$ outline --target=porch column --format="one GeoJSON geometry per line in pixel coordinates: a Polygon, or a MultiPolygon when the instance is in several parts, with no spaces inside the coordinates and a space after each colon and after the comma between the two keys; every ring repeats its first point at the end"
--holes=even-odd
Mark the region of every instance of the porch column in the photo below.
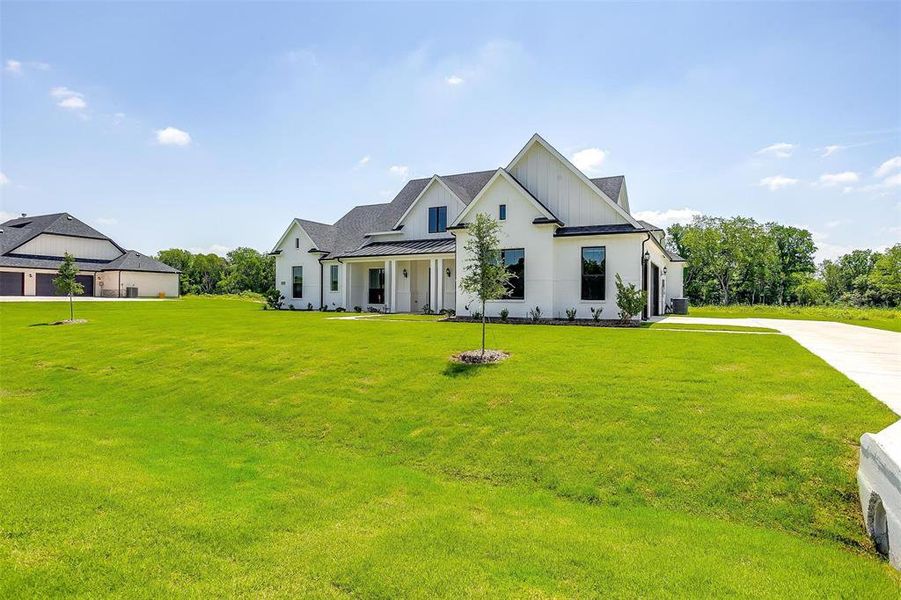
{"type": "Polygon", "coordinates": [[[437,299],[435,307],[435,312],[440,312],[443,308],[445,279],[444,274],[444,259],[440,257],[437,261],[437,274],[438,281],[437,290],[437,299]]]}
{"type": "Polygon", "coordinates": [[[351,300],[350,284],[351,280],[351,267],[350,263],[344,263],[342,294],[342,304],[346,311],[351,312],[353,307],[349,306],[351,300]]]}
{"type": "MultiPolygon", "coordinates": [[[[389,285],[390,277],[390,271],[391,261],[385,258],[384,263],[384,272],[385,280],[384,285],[387,286],[389,285]]],[[[385,307],[390,307],[390,292],[387,290],[385,290],[383,299],[385,307]]]]}
{"type": "Polygon", "coordinates": [[[389,304],[389,308],[392,313],[397,312],[396,305],[396,260],[390,260],[390,278],[385,277],[388,281],[389,288],[387,296],[387,300],[389,304]]]}
{"type": "Polygon", "coordinates": [[[429,292],[430,290],[429,305],[430,308],[434,313],[437,309],[437,286],[438,284],[437,259],[430,259],[430,281],[429,292]]]}

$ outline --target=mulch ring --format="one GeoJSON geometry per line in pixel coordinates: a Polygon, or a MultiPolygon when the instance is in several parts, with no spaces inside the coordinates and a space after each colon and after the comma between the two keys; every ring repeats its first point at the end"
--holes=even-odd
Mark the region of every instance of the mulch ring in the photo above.
{"type": "Polygon", "coordinates": [[[491,364],[498,363],[509,358],[509,354],[503,351],[486,349],[483,356],[481,350],[472,350],[453,355],[452,359],[454,362],[466,364],[491,364]]]}
{"type": "Polygon", "coordinates": [[[67,320],[57,321],[50,324],[52,325],[71,325],[87,323],[87,319],[76,319],[72,320],[67,320]]]}

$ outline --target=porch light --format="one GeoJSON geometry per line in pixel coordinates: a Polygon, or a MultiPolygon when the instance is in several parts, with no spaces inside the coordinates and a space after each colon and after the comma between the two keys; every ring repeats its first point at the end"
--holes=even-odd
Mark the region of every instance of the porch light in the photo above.
{"type": "Polygon", "coordinates": [[[643,257],[644,261],[644,262],[648,262],[650,259],[650,255],[649,251],[646,250],[643,257]]]}
{"type": "Polygon", "coordinates": [[[447,277],[450,278],[451,276],[451,272],[450,268],[446,268],[445,272],[446,272],[447,277]]]}
{"type": "Polygon", "coordinates": [[[667,268],[665,265],[663,269],[663,273],[665,276],[667,272],[667,268]]]}
{"type": "Polygon", "coordinates": [[[404,268],[402,272],[404,278],[407,278],[408,276],[408,272],[406,268],[404,268]]]}

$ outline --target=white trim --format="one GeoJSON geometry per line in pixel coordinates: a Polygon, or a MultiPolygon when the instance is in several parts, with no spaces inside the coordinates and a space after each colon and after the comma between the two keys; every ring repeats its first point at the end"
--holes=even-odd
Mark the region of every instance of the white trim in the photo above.
{"type": "Polygon", "coordinates": [[[389,235],[394,235],[401,234],[403,230],[391,230],[387,231],[382,231],[370,232],[365,234],[366,237],[376,236],[389,235]]]}
{"type": "Polygon", "coordinates": [[[272,252],[276,252],[287,237],[291,230],[294,225],[297,225],[309,238],[309,235],[303,228],[300,224],[298,218],[293,218],[291,223],[280,238],[273,248],[272,252]]]}
{"type": "Polygon", "coordinates": [[[556,220],[557,218],[546,208],[515,179],[504,168],[498,168],[494,175],[488,181],[465,209],[456,217],[451,226],[456,226],[460,224],[465,216],[469,214],[473,208],[499,177],[502,177],[516,189],[523,196],[544,216],[549,219],[556,220]]]}
{"type": "Polygon", "coordinates": [[[627,220],[631,224],[637,227],[642,227],[626,210],[615,201],[608,196],[583,173],[536,132],[529,141],[507,166],[507,170],[512,170],[513,168],[531,148],[534,144],[538,143],[547,150],[564,165],[566,166],[603,200],[609,204],[618,214],[627,220]]]}
{"type": "Polygon", "coordinates": [[[419,201],[436,181],[440,183],[446,190],[464,206],[466,206],[466,203],[443,181],[441,177],[435,174],[413,201],[394,226],[395,229],[400,226],[419,201]]]}

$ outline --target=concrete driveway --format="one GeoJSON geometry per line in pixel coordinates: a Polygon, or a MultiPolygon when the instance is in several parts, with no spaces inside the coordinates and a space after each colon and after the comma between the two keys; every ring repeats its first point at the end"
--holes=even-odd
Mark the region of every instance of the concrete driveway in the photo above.
{"type": "Polygon", "coordinates": [[[668,316],[662,321],[670,323],[684,323],[765,327],[775,329],[789,336],[855,382],[885,404],[897,414],[901,415],[901,334],[893,332],[833,322],[752,318],[712,318],[668,316]]]}

